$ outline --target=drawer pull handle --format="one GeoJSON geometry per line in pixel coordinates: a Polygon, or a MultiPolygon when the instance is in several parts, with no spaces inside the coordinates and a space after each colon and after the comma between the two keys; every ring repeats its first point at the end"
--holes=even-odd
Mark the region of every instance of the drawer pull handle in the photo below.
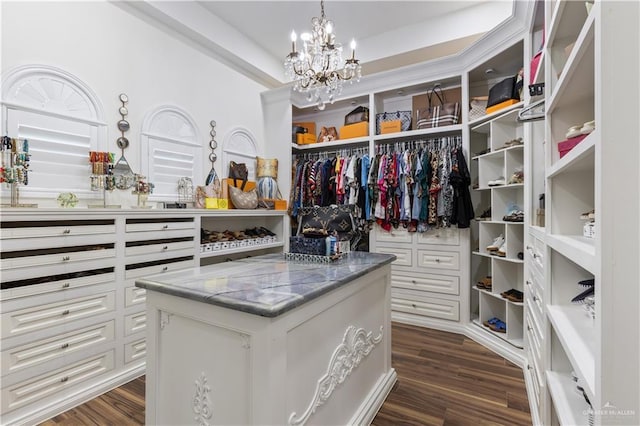
{"type": "Polygon", "coordinates": [[[62,261],[68,261],[70,260],[70,256],[64,256],[62,259],[62,261]]]}
{"type": "Polygon", "coordinates": [[[63,229],[63,234],[69,234],[71,233],[71,229],[65,229],[64,231],[63,229]]]}
{"type": "Polygon", "coordinates": [[[61,344],[61,349],[65,349],[69,347],[69,345],[70,344],[66,343],[62,345],[61,344]]]}
{"type": "Polygon", "coordinates": [[[61,377],[60,382],[63,383],[67,382],[69,378],[67,377],[69,376],[66,376],[62,378],[61,377]]]}
{"type": "Polygon", "coordinates": [[[417,284],[417,281],[415,280],[411,280],[411,281],[413,284],[417,284]]]}
{"type": "Polygon", "coordinates": [[[530,331],[534,330],[533,329],[531,326],[527,326],[527,330],[530,331]]]}
{"type": "Polygon", "coordinates": [[[530,370],[534,369],[532,368],[531,365],[527,365],[527,369],[530,370]]]}
{"type": "Polygon", "coordinates": [[[528,245],[526,247],[527,250],[532,250],[533,249],[532,246],[528,245]]]}
{"type": "Polygon", "coordinates": [[[533,296],[533,301],[537,301],[536,302],[538,301],[538,297],[537,296],[533,296]]]}
{"type": "Polygon", "coordinates": [[[162,250],[168,250],[168,246],[163,246],[162,250]]]}
{"type": "Polygon", "coordinates": [[[439,257],[438,259],[437,257],[435,260],[436,263],[439,263],[440,261],[439,257]]]}
{"type": "Polygon", "coordinates": [[[417,308],[416,304],[412,303],[411,305],[413,308],[417,308]]]}
{"type": "Polygon", "coordinates": [[[169,227],[168,223],[167,225],[166,223],[163,227],[163,229],[168,229],[169,227]]]}
{"type": "Polygon", "coordinates": [[[67,315],[71,312],[68,310],[66,310],[62,312],[63,317],[65,315],[67,315]]]}
{"type": "Polygon", "coordinates": [[[62,286],[63,289],[65,289],[70,287],[70,283],[64,283],[62,286]]]}
{"type": "Polygon", "coordinates": [[[526,283],[528,286],[531,286],[531,281],[527,280],[526,283]]]}
{"type": "Polygon", "coordinates": [[[163,273],[164,272],[168,270],[168,266],[164,266],[162,269],[163,273]]]}

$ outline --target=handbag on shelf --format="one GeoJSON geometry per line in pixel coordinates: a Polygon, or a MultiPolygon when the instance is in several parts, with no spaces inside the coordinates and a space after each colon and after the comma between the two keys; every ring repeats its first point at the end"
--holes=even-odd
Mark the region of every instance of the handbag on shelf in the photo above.
{"type": "Polygon", "coordinates": [[[350,239],[355,229],[355,223],[353,218],[355,207],[354,205],[332,205],[328,206],[322,206],[302,207],[298,212],[298,235],[308,235],[312,230],[323,235],[332,235],[334,232],[338,234],[338,240],[350,239]]]}
{"type": "Polygon", "coordinates": [[[487,108],[488,108],[506,101],[511,100],[515,100],[520,101],[520,97],[516,85],[517,76],[513,76],[507,78],[496,84],[490,88],[489,93],[487,104],[487,108]]]}
{"type": "Polygon", "coordinates": [[[481,96],[479,97],[475,97],[471,98],[470,102],[469,117],[468,116],[469,121],[472,121],[486,115],[486,112],[488,96],[481,96]]]}
{"type": "Polygon", "coordinates": [[[245,163],[237,163],[234,161],[229,161],[229,173],[228,177],[233,180],[235,186],[238,180],[242,182],[241,188],[239,189],[243,191],[248,179],[248,169],[245,163]]]}
{"type": "Polygon", "coordinates": [[[344,125],[354,124],[355,123],[369,121],[369,109],[363,106],[359,106],[350,112],[345,116],[344,125]]]}
{"type": "Polygon", "coordinates": [[[233,204],[236,209],[256,209],[258,206],[258,196],[257,191],[255,188],[249,191],[245,192],[240,189],[233,186],[229,186],[229,195],[233,204]]]}
{"type": "Polygon", "coordinates": [[[318,137],[318,142],[327,142],[337,140],[339,139],[338,134],[338,133],[335,127],[325,127],[323,126],[318,137]]]}
{"type": "Polygon", "coordinates": [[[417,121],[416,125],[417,129],[421,129],[438,127],[454,125],[459,123],[461,110],[459,102],[447,102],[443,90],[438,86],[436,86],[427,93],[428,107],[426,110],[417,110],[417,121]]]}
{"type": "Polygon", "coordinates": [[[407,131],[411,129],[412,115],[412,111],[397,111],[393,112],[385,112],[376,114],[376,134],[381,134],[381,123],[391,121],[400,121],[401,125],[401,131],[407,131]]]}

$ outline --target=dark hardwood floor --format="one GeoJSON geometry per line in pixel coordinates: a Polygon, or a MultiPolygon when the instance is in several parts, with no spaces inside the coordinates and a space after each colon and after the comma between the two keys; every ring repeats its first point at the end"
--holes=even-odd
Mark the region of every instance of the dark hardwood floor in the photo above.
{"type": "MultiPolygon", "coordinates": [[[[531,421],[522,370],[480,345],[461,335],[395,323],[392,330],[393,366],[398,374],[398,381],[373,422],[374,426],[399,425],[531,425],[531,421]]],[[[69,425],[144,425],[145,395],[145,380],[143,376],[41,424],[46,426],[69,425]]]]}

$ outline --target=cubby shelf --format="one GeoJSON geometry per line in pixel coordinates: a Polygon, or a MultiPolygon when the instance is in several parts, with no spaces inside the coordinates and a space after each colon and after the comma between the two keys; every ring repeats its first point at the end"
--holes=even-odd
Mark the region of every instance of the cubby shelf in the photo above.
{"type": "Polygon", "coordinates": [[[510,300],[503,297],[499,294],[486,290],[477,288],[478,287],[473,287],[473,289],[481,293],[486,295],[497,299],[516,306],[524,306],[524,302],[515,302],[510,300]]]}
{"type": "Polygon", "coordinates": [[[523,339],[519,338],[511,339],[507,337],[506,333],[502,333],[494,331],[485,326],[481,323],[479,319],[475,319],[471,322],[476,325],[482,329],[503,340],[518,348],[522,348],[524,343],[523,339]]]}
{"type": "Polygon", "coordinates": [[[547,305],[547,315],[566,354],[590,400],[594,400],[595,378],[595,358],[596,332],[594,322],[587,314],[582,306],[560,305],[547,305]]]}
{"type": "MultiPolygon", "coordinates": [[[[579,100],[593,95],[594,51],[593,47],[594,33],[594,15],[590,14],[583,26],[568,57],[556,84],[552,89],[551,95],[546,106],[548,113],[552,112],[557,108],[564,105],[569,105],[579,100]]],[[[582,7],[585,5],[580,2],[566,2],[569,3],[575,3],[582,7]]]]}
{"type": "Polygon", "coordinates": [[[477,251],[473,251],[472,254],[489,258],[498,260],[503,261],[522,264],[525,261],[518,259],[514,259],[506,257],[502,257],[488,254],[477,251]]]}
{"type": "Polygon", "coordinates": [[[595,239],[588,238],[576,235],[564,235],[550,234],[546,236],[548,246],[556,251],[592,274],[595,274],[596,262],[595,243],[595,239]]]}
{"type": "Polygon", "coordinates": [[[546,374],[548,388],[555,407],[556,414],[561,425],[587,425],[587,413],[590,407],[576,388],[576,384],[569,375],[551,371],[547,371],[546,374]]]}
{"type": "Polygon", "coordinates": [[[599,134],[598,130],[595,130],[579,143],[563,157],[553,164],[546,173],[546,178],[552,178],[562,173],[569,172],[576,172],[584,170],[591,170],[594,168],[595,154],[595,143],[599,138],[599,134]]]}
{"type": "Polygon", "coordinates": [[[502,155],[502,153],[507,152],[511,150],[522,150],[524,147],[524,145],[514,145],[516,146],[512,146],[506,147],[489,152],[472,157],[472,161],[481,158],[486,158],[498,155],[502,155]]]}

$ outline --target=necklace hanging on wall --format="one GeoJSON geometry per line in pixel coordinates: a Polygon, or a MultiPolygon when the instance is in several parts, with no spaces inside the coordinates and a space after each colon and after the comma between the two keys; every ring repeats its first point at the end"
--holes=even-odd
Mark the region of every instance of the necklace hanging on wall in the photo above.
{"type": "Polygon", "coordinates": [[[220,198],[221,187],[219,177],[215,169],[215,163],[217,159],[217,155],[214,153],[217,147],[217,143],[215,139],[216,133],[215,129],[216,125],[215,120],[211,120],[210,124],[211,128],[210,134],[211,138],[209,144],[211,151],[209,158],[211,164],[211,168],[206,178],[205,183],[206,186],[212,186],[213,198],[220,198]]]}
{"type": "Polygon", "coordinates": [[[128,96],[123,93],[118,96],[122,104],[123,105],[119,108],[119,112],[122,118],[118,121],[117,126],[122,135],[116,141],[117,145],[121,150],[121,156],[118,160],[113,168],[113,173],[115,180],[115,186],[119,189],[128,189],[135,185],[135,175],[124,155],[124,151],[129,145],[129,141],[125,136],[125,132],[129,130],[130,126],[129,122],[125,119],[128,114],[128,110],[126,107],[128,100],[128,96]]]}

